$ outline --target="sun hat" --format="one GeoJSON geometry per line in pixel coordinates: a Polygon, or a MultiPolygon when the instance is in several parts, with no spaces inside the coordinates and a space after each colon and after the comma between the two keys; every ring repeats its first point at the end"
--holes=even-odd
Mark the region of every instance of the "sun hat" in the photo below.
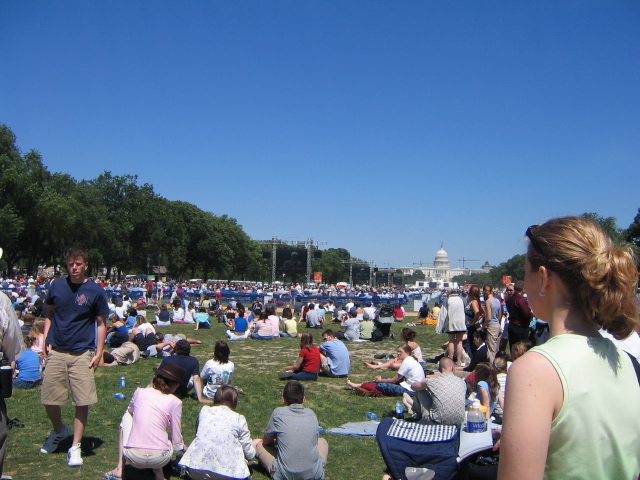
{"type": "Polygon", "coordinates": [[[158,368],[154,368],[154,372],[159,375],[167,379],[178,383],[183,385],[183,378],[186,372],[186,370],[175,362],[167,362],[162,369],[158,368]]]}

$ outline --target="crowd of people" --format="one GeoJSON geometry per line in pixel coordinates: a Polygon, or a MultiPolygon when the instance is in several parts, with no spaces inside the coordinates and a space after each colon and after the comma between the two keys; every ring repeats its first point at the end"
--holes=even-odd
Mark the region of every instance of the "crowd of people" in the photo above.
{"type": "MultiPolygon", "coordinates": [[[[104,476],[110,480],[122,479],[125,464],[152,470],[157,480],[175,451],[186,451],[179,463],[190,478],[248,478],[247,461],[254,459],[274,478],[323,479],[329,444],[318,435],[318,422],[314,412],[304,406],[306,381],[317,381],[320,376],[344,378],[348,387],[361,396],[397,396],[410,413],[406,421],[424,424],[460,425],[464,422],[466,406],[475,399],[493,427],[499,460],[495,473],[500,479],[557,478],[639,478],[640,454],[635,446],[639,426],[632,409],[640,397],[637,285],[638,273],[631,250],[614,247],[610,240],[593,222],[569,216],[529,228],[524,281],[516,281],[497,293],[490,284],[444,293],[431,311],[425,303],[418,318],[436,317],[436,332],[448,335],[441,356],[424,359],[415,329],[403,327],[396,351],[364,366],[377,371],[390,370],[390,375],[376,375],[371,381],[356,383],[347,378],[351,368],[348,344],[390,337],[389,325],[406,319],[402,304],[389,302],[377,307],[370,301],[353,299],[336,306],[333,301],[295,301],[280,314],[273,298],[264,305],[257,300],[249,307],[231,301],[224,311],[216,297],[185,300],[178,297],[156,309],[154,322],[147,321],[145,300],[134,302],[124,296],[108,300],[105,290],[85,276],[89,258],[81,249],[68,252],[68,277],[52,281],[42,302],[41,321],[35,313],[37,299],[21,310],[13,304],[7,320],[7,299],[3,296],[3,325],[13,324],[21,316],[26,351],[19,336],[12,345],[4,335],[3,351],[16,366],[15,388],[41,388],[41,401],[53,427],[40,452],[53,453],[65,437],[74,437],[67,455],[68,466],[83,465],[80,446],[90,407],[97,399],[93,373],[97,367],[132,363],[149,356],[163,357],[149,386],[137,389],[120,423],[120,447],[116,467],[104,476]],[[279,337],[300,338],[296,360],[277,375],[284,380],[283,407],[274,409],[262,439],[251,439],[246,419],[236,411],[239,390],[233,386],[235,369],[228,341],[271,341],[279,337]],[[158,331],[169,322],[205,328],[213,321],[227,324],[226,340],[216,341],[213,356],[202,368],[189,350],[199,342],[182,334],[174,336],[158,331]],[[203,403],[195,439],[187,448],[181,434],[182,399],[191,396],[203,403]],[[76,409],[72,430],[62,423],[61,410],[70,392],[76,409]],[[322,344],[314,346],[313,329],[322,329],[322,344]],[[436,372],[428,366],[437,361],[436,372]]],[[[0,412],[6,419],[6,406],[1,402],[0,412]]]]}

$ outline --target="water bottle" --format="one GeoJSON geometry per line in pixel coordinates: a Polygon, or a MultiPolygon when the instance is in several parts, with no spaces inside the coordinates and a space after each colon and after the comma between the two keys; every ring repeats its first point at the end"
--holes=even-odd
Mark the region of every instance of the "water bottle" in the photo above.
{"type": "Polygon", "coordinates": [[[375,413],[371,412],[368,412],[366,415],[366,417],[370,420],[378,421],[378,417],[375,413]]]}
{"type": "Polygon", "coordinates": [[[319,427],[319,431],[318,429],[319,434],[324,434],[325,432],[325,431],[320,425],[319,427]]]}
{"type": "Polygon", "coordinates": [[[124,394],[120,393],[117,393],[112,396],[115,398],[121,399],[125,399],[127,398],[124,394]]]}
{"type": "Polygon", "coordinates": [[[125,374],[122,374],[119,380],[119,387],[121,388],[125,388],[125,383],[126,385],[125,378],[125,374]]]}
{"type": "Polygon", "coordinates": [[[470,410],[467,413],[467,433],[480,433],[484,432],[486,427],[485,422],[486,417],[480,411],[480,400],[474,400],[470,410]]]}
{"type": "Polygon", "coordinates": [[[228,384],[229,376],[230,378],[230,373],[227,371],[223,371],[221,375],[221,381],[224,385],[228,384]]]}
{"type": "Polygon", "coordinates": [[[395,410],[395,418],[399,419],[403,419],[404,417],[403,406],[400,400],[398,400],[396,401],[395,410]]]}

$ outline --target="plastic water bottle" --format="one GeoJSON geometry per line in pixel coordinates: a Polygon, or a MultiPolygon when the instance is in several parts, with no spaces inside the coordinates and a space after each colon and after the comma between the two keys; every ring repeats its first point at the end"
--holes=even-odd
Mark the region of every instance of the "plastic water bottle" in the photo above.
{"type": "Polygon", "coordinates": [[[378,421],[378,417],[375,413],[371,412],[368,412],[366,415],[366,417],[370,420],[378,421]]]}
{"type": "Polygon", "coordinates": [[[395,418],[399,419],[403,419],[404,417],[403,405],[402,404],[400,400],[398,400],[396,401],[395,410],[395,418]]]}
{"type": "Polygon", "coordinates": [[[125,388],[126,383],[125,378],[125,374],[122,374],[119,380],[119,387],[121,388],[125,388]]]}
{"type": "Polygon", "coordinates": [[[474,400],[470,410],[467,413],[467,433],[481,433],[485,431],[486,425],[485,421],[486,417],[480,411],[480,400],[474,400]]]}
{"type": "Polygon", "coordinates": [[[125,399],[127,398],[124,394],[120,393],[117,393],[112,396],[115,398],[121,399],[125,399]]]}
{"type": "Polygon", "coordinates": [[[223,371],[223,372],[221,375],[221,380],[222,384],[226,385],[228,383],[229,377],[230,375],[228,371],[223,371]]]}

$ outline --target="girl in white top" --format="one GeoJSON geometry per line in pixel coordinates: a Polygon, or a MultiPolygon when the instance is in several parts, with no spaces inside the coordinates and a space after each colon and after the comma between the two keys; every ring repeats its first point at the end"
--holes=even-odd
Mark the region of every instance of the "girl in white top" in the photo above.
{"type": "Polygon", "coordinates": [[[228,345],[225,341],[217,341],[214,348],[214,358],[206,362],[200,374],[201,379],[204,384],[203,390],[203,394],[206,398],[213,399],[216,392],[221,386],[228,385],[232,383],[234,372],[234,363],[229,360],[230,353],[230,349],[228,345]]]}
{"type": "Polygon", "coordinates": [[[196,311],[195,306],[193,302],[190,302],[187,307],[187,308],[184,313],[184,323],[187,324],[194,324],[196,323],[195,318],[196,311]]]}

